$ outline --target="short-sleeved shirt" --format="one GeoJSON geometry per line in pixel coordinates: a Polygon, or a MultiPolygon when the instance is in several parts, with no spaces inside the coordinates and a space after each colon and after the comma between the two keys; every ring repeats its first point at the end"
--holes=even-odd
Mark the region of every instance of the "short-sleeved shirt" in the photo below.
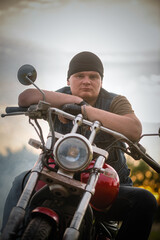
{"type": "Polygon", "coordinates": [[[134,112],[130,103],[126,97],[124,96],[118,95],[114,97],[112,101],[110,106],[109,111],[116,114],[121,115],[129,114],[134,113],[134,112]]]}

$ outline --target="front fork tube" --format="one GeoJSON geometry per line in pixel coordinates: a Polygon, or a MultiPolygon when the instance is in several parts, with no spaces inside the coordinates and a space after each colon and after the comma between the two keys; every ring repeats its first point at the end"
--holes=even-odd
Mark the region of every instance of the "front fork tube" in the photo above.
{"type": "Polygon", "coordinates": [[[31,174],[23,191],[23,193],[22,193],[20,198],[17,204],[17,208],[18,207],[25,209],[26,209],[27,206],[31,196],[35,187],[39,176],[39,171],[40,173],[43,167],[42,163],[42,159],[44,156],[42,153],[39,157],[39,158],[35,164],[31,172],[31,174]]]}
{"type": "Polygon", "coordinates": [[[67,228],[64,234],[63,240],[78,240],[80,232],[79,234],[79,232],[81,224],[86,212],[88,206],[91,198],[95,191],[95,187],[97,183],[99,176],[100,173],[99,173],[98,169],[100,169],[103,167],[105,160],[106,159],[102,156],[99,156],[96,161],[94,166],[95,167],[93,168],[98,170],[91,174],[88,182],[86,186],[86,191],[83,196],[75,213],[72,220],[69,228],[67,228]]]}
{"type": "Polygon", "coordinates": [[[13,208],[11,212],[7,223],[3,231],[1,238],[3,240],[8,240],[15,239],[15,237],[20,225],[23,221],[25,216],[25,211],[30,199],[37,182],[39,174],[43,167],[42,164],[42,159],[44,156],[45,155],[41,154],[40,155],[32,170],[31,174],[21,195],[16,207],[13,208]]]}

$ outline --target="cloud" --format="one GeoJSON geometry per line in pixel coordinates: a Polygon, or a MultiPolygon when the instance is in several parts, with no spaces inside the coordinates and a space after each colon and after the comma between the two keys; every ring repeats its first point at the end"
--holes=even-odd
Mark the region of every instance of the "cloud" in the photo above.
{"type": "Polygon", "coordinates": [[[11,39],[6,37],[1,37],[0,48],[0,73],[1,71],[0,80],[0,98],[1,104],[12,104],[16,105],[17,103],[18,94],[27,88],[23,86],[18,82],[17,75],[18,69],[24,64],[29,64],[33,65],[36,69],[38,74],[37,79],[37,83],[40,88],[50,89],[51,88],[54,90],[61,87],[66,83],[65,78],[66,80],[66,73],[68,65],[68,54],[63,52],[58,49],[49,49],[42,46],[38,44],[34,44],[33,42],[11,39]]]}
{"type": "Polygon", "coordinates": [[[0,1],[0,9],[4,11],[7,11],[14,8],[15,9],[25,8],[29,8],[32,7],[33,9],[34,5],[36,7],[40,5],[49,7],[51,6],[55,6],[53,7],[64,5],[71,1],[69,0],[53,0],[55,1],[51,0],[28,0],[30,1],[26,0],[6,0],[4,1],[0,1]]]}
{"type": "Polygon", "coordinates": [[[47,1],[47,4],[51,4],[50,7],[45,7],[44,1],[22,1],[22,3],[27,2],[28,5],[24,7],[14,15],[10,15],[10,18],[6,17],[2,27],[4,35],[10,34],[14,38],[18,38],[24,40],[30,40],[50,48],[54,45],[57,48],[70,51],[75,51],[82,47],[87,48],[96,49],[100,52],[107,51],[115,52],[119,51],[123,52],[145,50],[153,50],[159,46],[160,32],[158,24],[160,20],[158,11],[155,5],[148,1],[147,5],[142,1],[115,1],[112,3],[109,1],[92,1],[92,5],[90,1],[47,1]],[[55,6],[57,2],[61,5],[60,9],[55,6]],[[34,7],[30,8],[31,2],[34,7]]]}

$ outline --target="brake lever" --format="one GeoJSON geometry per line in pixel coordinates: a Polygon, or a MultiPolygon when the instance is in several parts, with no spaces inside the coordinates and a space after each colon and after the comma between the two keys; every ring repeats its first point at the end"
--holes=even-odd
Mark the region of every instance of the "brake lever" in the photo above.
{"type": "Polygon", "coordinates": [[[136,144],[136,145],[139,149],[141,152],[141,153],[135,150],[135,144],[129,147],[131,154],[130,155],[136,160],[140,160],[141,159],[143,154],[146,154],[146,149],[139,143],[136,144]]]}

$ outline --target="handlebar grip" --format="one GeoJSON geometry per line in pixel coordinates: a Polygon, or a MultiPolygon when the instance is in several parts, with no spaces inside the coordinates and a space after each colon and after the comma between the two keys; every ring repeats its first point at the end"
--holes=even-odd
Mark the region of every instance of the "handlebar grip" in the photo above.
{"type": "Polygon", "coordinates": [[[152,168],[158,173],[160,173],[160,164],[158,163],[147,154],[143,156],[142,159],[152,168]]]}
{"type": "Polygon", "coordinates": [[[26,112],[28,109],[28,107],[6,107],[5,111],[7,112],[5,113],[9,113],[20,112],[26,112]]]}
{"type": "Polygon", "coordinates": [[[131,146],[132,144],[133,150],[134,150],[131,155],[135,160],[143,159],[146,163],[158,173],[160,173],[160,164],[157,162],[151,157],[146,153],[146,149],[139,143],[137,144],[133,144],[132,142],[131,146]],[[134,154],[133,156],[134,151],[136,152],[139,154],[138,157],[139,158],[135,158],[134,154]]]}
{"type": "Polygon", "coordinates": [[[81,114],[81,106],[77,104],[73,103],[69,104],[66,104],[62,106],[62,110],[70,114],[76,115],[81,114]]]}

